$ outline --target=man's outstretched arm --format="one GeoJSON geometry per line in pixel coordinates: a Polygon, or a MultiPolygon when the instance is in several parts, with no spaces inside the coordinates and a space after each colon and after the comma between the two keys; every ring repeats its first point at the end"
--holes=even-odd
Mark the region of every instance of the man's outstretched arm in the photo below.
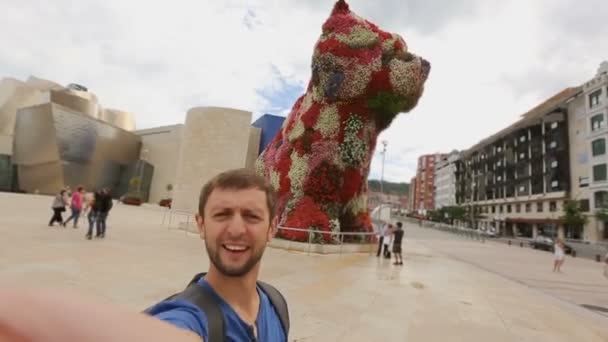
{"type": "Polygon", "coordinates": [[[132,312],[120,306],[102,303],[97,301],[63,292],[44,290],[27,290],[11,288],[0,288],[0,342],[59,342],[70,341],[115,342],[150,341],[200,342],[201,338],[193,333],[175,327],[169,324],[143,314],[132,312]]]}

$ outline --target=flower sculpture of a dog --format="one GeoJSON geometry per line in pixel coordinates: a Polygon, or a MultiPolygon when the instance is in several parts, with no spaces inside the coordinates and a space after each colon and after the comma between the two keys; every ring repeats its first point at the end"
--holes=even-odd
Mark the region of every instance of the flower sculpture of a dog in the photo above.
{"type": "Polygon", "coordinates": [[[336,238],[338,232],[351,232],[372,231],[367,205],[367,179],[378,134],[389,126],[398,113],[411,111],[418,102],[430,70],[429,62],[409,52],[406,43],[401,36],[383,31],[375,25],[351,12],[347,3],[341,0],[336,3],[330,16],[323,26],[321,36],[315,47],[312,62],[312,78],[305,93],[296,102],[281,129],[259,157],[256,164],[257,170],[269,180],[278,192],[278,214],[280,226],[303,229],[305,231],[281,230],[279,236],[290,240],[307,241],[310,230],[323,231],[314,235],[315,242],[330,242],[336,238]]]}

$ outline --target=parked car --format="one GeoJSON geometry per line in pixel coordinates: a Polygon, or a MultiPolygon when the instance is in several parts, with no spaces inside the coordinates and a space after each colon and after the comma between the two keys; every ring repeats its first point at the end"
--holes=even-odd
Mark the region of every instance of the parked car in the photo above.
{"type": "Polygon", "coordinates": [[[495,229],[489,229],[485,231],[484,230],[483,235],[484,235],[489,238],[497,238],[498,236],[498,234],[495,229]]]}
{"type": "MultiPolygon", "coordinates": [[[[544,250],[553,252],[554,250],[554,239],[549,237],[543,236],[538,236],[530,242],[532,248],[544,250]]],[[[572,250],[572,247],[566,244],[564,244],[564,252],[567,254],[571,254],[572,250]]]]}

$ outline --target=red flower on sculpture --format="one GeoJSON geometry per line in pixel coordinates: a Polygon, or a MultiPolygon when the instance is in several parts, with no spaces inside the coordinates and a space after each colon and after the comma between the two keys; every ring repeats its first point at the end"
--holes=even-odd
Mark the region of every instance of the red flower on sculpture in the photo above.
{"type": "Polygon", "coordinates": [[[357,195],[362,185],[363,179],[361,175],[360,170],[352,168],[348,168],[348,169],[344,171],[344,178],[343,176],[344,182],[342,188],[341,198],[344,203],[357,195]]]}
{"type": "Polygon", "coordinates": [[[326,162],[323,162],[312,171],[304,184],[304,193],[316,201],[316,203],[336,203],[339,199],[340,171],[337,167],[326,162]]]}
{"type": "MultiPolygon", "coordinates": [[[[287,227],[295,227],[312,230],[320,230],[329,232],[329,221],[326,215],[309,196],[304,196],[289,214],[284,224],[287,227]]],[[[304,240],[308,238],[308,232],[304,231],[297,231],[283,230],[282,235],[289,239],[300,240],[304,240]]],[[[327,241],[331,238],[331,234],[323,234],[323,238],[327,241]]]]}

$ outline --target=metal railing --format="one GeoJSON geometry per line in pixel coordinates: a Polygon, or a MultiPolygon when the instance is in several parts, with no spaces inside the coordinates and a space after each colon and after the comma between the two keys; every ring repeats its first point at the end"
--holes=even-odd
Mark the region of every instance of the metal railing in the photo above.
{"type": "MultiPolygon", "coordinates": [[[[444,232],[450,233],[456,236],[468,239],[485,243],[486,237],[483,232],[476,230],[465,228],[457,227],[442,223],[430,221],[424,221],[423,219],[421,226],[424,227],[433,229],[444,232]]],[[[417,224],[419,223],[410,220],[410,223],[417,224]]]]}
{"type": "MultiPolygon", "coordinates": [[[[359,236],[363,242],[357,243],[352,243],[352,245],[362,245],[375,244],[374,240],[375,232],[338,232],[317,230],[277,226],[278,231],[306,232],[308,234],[307,241],[295,241],[280,237],[275,238],[288,242],[288,246],[291,243],[304,243],[308,244],[307,249],[307,253],[310,254],[313,245],[318,245],[339,246],[339,250],[338,254],[342,255],[345,242],[345,237],[352,237],[359,236]],[[325,235],[329,234],[335,243],[315,243],[314,238],[315,234],[325,235]]],[[[162,225],[165,226],[169,230],[176,230],[183,229],[186,235],[188,234],[188,227],[192,221],[195,225],[195,214],[192,212],[187,210],[171,209],[167,208],[163,212],[162,225]],[[178,222],[176,227],[172,225],[175,221],[174,216],[181,217],[185,217],[185,222],[178,222]],[[184,227],[179,227],[184,224],[184,227]]],[[[374,252],[373,248],[370,248],[370,254],[374,252]]]]}
{"type": "MultiPolygon", "coordinates": [[[[359,236],[366,242],[354,243],[349,245],[375,245],[373,239],[376,234],[375,232],[338,232],[307,229],[280,226],[276,228],[280,231],[284,231],[305,232],[309,235],[306,242],[307,246],[307,252],[310,256],[312,246],[315,245],[339,246],[338,254],[340,255],[343,253],[344,241],[344,237],[349,236],[359,236]],[[315,234],[326,235],[330,235],[332,241],[336,241],[338,243],[315,243],[313,240],[315,234]]],[[[288,244],[292,242],[305,243],[301,241],[295,241],[279,237],[277,238],[288,242],[288,244]]],[[[369,248],[369,253],[373,255],[373,248],[369,248]]]]}

